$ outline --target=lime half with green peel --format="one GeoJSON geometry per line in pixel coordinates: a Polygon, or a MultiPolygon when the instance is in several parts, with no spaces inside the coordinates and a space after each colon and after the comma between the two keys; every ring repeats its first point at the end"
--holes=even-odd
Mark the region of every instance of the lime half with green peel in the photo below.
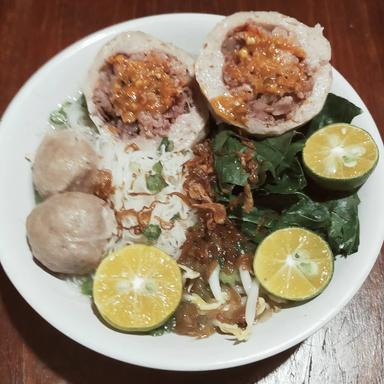
{"type": "Polygon", "coordinates": [[[127,246],[113,253],[105,258],[98,267],[94,278],[93,291],[94,302],[102,318],[113,327],[120,330],[134,332],[145,332],[156,328],[163,324],[175,311],[182,297],[182,277],[181,272],[175,260],[162,251],[152,246],[137,244],[127,246]]]}
{"type": "Polygon", "coordinates": [[[264,239],[257,248],[253,263],[254,272],[260,283],[266,291],[275,296],[284,299],[294,301],[301,301],[310,299],[316,296],[322,292],[328,284],[333,274],[334,264],[334,260],[332,252],[328,244],[320,236],[306,229],[294,227],[290,227],[275,231],[264,239]]]}
{"type": "Polygon", "coordinates": [[[323,127],[310,136],[305,145],[303,151],[303,160],[304,166],[309,176],[319,185],[327,189],[345,191],[356,189],[365,182],[377,164],[379,155],[377,145],[369,133],[362,129],[346,123],[338,123],[323,127]]]}

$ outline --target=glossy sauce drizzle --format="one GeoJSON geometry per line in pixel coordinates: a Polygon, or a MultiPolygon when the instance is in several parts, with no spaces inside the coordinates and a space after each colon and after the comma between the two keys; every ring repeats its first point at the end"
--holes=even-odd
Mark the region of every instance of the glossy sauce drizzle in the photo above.
{"type": "Polygon", "coordinates": [[[108,62],[113,68],[114,77],[112,81],[111,94],[111,101],[117,114],[120,116],[124,123],[133,123],[137,120],[137,116],[140,112],[163,113],[173,106],[177,97],[181,94],[184,84],[177,79],[173,78],[169,73],[169,63],[161,56],[153,52],[149,52],[143,60],[135,60],[123,54],[117,54],[109,58],[108,62]]]}

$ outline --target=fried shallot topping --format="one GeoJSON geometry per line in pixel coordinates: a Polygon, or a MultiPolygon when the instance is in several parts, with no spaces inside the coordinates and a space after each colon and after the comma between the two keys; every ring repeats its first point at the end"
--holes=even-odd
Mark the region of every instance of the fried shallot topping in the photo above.
{"type": "Polygon", "coordinates": [[[185,168],[187,175],[183,187],[189,200],[191,206],[197,209],[205,220],[209,228],[213,229],[216,224],[223,224],[226,219],[226,212],[225,207],[221,204],[214,202],[214,192],[212,186],[216,179],[213,163],[213,157],[210,140],[205,141],[196,145],[193,150],[195,157],[185,164],[185,168]]]}
{"type": "Polygon", "coordinates": [[[186,181],[184,183],[183,187],[187,194],[195,203],[202,202],[211,202],[214,197],[214,193],[212,187],[212,183],[214,183],[216,179],[213,163],[213,155],[211,147],[211,141],[207,140],[199,144],[195,145],[193,149],[194,157],[185,164],[185,169],[187,173],[186,181]]]}
{"type": "Polygon", "coordinates": [[[112,184],[112,174],[110,170],[102,169],[101,170],[97,170],[94,176],[92,181],[93,183],[93,193],[98,197],[106,201],[107,201],[108,197],[114,193],[114,188],[112,184]]]}

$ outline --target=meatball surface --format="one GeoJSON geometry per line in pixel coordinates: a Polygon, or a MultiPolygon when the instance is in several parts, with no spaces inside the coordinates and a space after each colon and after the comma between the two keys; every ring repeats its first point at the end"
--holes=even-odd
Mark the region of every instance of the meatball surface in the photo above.
{"type": "Polygon", "coordinates": [[[65,192],[51,197],[34,208],[28,217],[26,223],[27,235],[34,257],[52,272],[79,275],[89,273],[97,267],[105,252],[107,244],[116,226],[114,214],[104,201],[93,195],[79,192],[65,192]]]}
{"type": "Polygon", "coordinates": [[[38,148],[33,165],[32,172],[34,186],[41,197],[45,198],[58,193],[69,191],[91,192],[92,188],[92,178],[97,168],[98,160],[98,155],[87,138],[82,134],[69,130],[59,130],[46,135],[38,148]]]}

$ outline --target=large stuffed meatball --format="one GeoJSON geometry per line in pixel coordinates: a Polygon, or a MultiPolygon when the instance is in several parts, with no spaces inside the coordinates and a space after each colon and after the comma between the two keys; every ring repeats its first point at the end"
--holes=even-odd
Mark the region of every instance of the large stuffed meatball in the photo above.
{"type": "Polygon", "coordinates": [[[332,75],[330,62],[331,50],[329,42],[323,35],[321,26],[310,27],[292,18],[276,12],[239,12],[225,18],[208,34],[195,66],[197,80],[217,119],[239,127],[252,134],[267,136],[278,135],[302,125],[314,117],[321,110],[331,87],[332,75]]]}
{"type": "Polygon", "coordinates": [[[115,220],[113,212],[104,201],[93,195],[79,192],[68,192],[55,195],[35,207],[28,217],[26,222],[28,240],[35,258],[48,269],[57,273],[79,275],[89,273],[97,267],[106,251],[106,247],[115,227],[115,220]]]}
{"type": "Polygon", "coordinates": [[[71,191],[90,192],[92,189],[92,182],[98,163],[98,156],[87,137],[72,130],[62,130],[49,133],[45,136],[38,149],[35,158],[32,173],[34,186],[42,198],[66,191],[71,191]]]}
{"type": "Polygon", "coordinates": [[[154,144],[163,137],[168,137],[174,144],[176,150],[192,147],[197,142],[204,138],[206,134],[206,124],[208,117],[208,112],[194,80],[194,59],[185,51],[169,43],[163,42],[143,32],[130,31],[119,34],[112,40],[102,47],[90,69],[84,90],[90,116],[100,131],[113,134],[121,140],[139,142],[145,141],[154,144]]]}

